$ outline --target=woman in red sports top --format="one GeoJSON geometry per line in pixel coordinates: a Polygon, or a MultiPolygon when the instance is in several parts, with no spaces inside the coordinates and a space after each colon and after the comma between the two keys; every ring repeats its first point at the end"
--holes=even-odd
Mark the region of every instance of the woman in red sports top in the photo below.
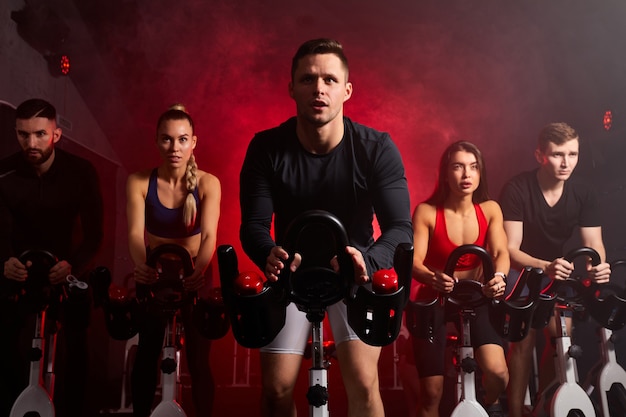
{"type": "MultiPolygon", "coordinates": [[[[431,197],[417,206],[413,216],[414,248],[413,277],[415,281],[412,295],[414,299],[431,299],[438,293],[451,293],[456,280],[469,279],[482,280],[481,263],[475,255],[467,255],[461,258],[455,268],[454,276],[447,276],[443,271],[447,258],[456,247],[465,244],[475,244],[486,248],[493,258],[495,271],[509,271],[509,258],[506,235],[503,228],[503,217],[499,205],[488,197],[485,166],[480,150],[472,143],[460,141],[450,145],[442,155],[439,166],[438,181],[431,197]]],[[[477,309],[475,321],[472,325],[472,343],[475,349],[475,357],[483,373],[483,384],[485,391],[484,405],[491,417],[503,415],[498,399],[505,389],[508,382],[508,372],[501,339],[492,327],[486,307],[477,309]]],[[[434,341],[414,338],[414,351],[420,379],[420,403],[417,416],[439,416],[438,410],[443,390],[445,359],[446,325],[437,330],[434,341]]],[[[505,273],[497,272],[484,284],[483,292],[486,297],[499,297],[504,295],[505,285],[505,273]]]]}

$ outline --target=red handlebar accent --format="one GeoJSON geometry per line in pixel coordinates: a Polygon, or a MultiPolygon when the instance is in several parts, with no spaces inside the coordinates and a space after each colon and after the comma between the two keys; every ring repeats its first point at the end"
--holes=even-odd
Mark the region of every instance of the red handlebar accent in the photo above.
{"type": "Polygon", "coordinates": [[[399,290],[399,286],[398,281],[398,277],[394,269],[382,269],[377,271],[373,274],[372,281],[372,289],[374,293],[379,294],[391,294],[399,290]]]}
{"type": "Polygon", "coordinates": [[[114,302],[118,302],[122,303],[128,300],[128,289],[125,287],[121,287],[115,284],[111,284],[108,291],[110,300],[114,302]]]}
{"type": "Polygon", "coordinates": [[[259,294],[263,290],[264,286],[264,280],[258,273],[254,272],[241,272],[235,279],[235,290],[238,295],[250,295],[259,294]]]}

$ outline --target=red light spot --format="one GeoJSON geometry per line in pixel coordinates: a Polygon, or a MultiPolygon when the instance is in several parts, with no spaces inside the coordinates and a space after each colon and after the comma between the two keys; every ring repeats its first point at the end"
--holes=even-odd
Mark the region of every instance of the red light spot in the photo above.
{"type": "Polygon", "coordinates": [[[608,131],[609,130],[611,129],[612,125],[612,113],[610,110],[606,110],[608,111],[605,111],[603,121],[604,129],[608,131]]]}
{"type": "Polygon", "coordinates": [[[60,69],[62,74],[64,75],[68,75],[70,71],[70,60],[68,56],[67,55],[63,55],[60,59],[60,69]]]}

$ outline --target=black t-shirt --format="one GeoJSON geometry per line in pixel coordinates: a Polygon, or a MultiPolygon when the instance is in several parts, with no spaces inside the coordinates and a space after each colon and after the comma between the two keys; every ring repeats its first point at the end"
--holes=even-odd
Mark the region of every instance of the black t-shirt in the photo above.
{"type": "Polygon", "coordinates": [[[533,170],[514,176],[504,187],[499,202],[502,208],[504,221],[523,221],[523,239],[520,249],[534,257],[550,261],[563,256],[564,246],[575,230],[580,227],[596,227],[601,226],[601,216],[597,196],[591,187],[579,178],[571,177],[565,182],[562,196],[552,208],[547,204],[539,186],[536,175],[538,170],[533,170]]]}
{"type": "Polygon", "coordinates": [[[47,172],[39,177],[32,167],[24,158],[20,152],[0,161],[0,261],[4,263],[10,256],[18,256],[25,250],[38,249],[50,251],[61,260],[66,260],[71,264],[75,273],[83,272],[98,250],[103,238],[103,206],[97,174],[92,164],[86,160],[56,148],[55,159],[47,172]]]}

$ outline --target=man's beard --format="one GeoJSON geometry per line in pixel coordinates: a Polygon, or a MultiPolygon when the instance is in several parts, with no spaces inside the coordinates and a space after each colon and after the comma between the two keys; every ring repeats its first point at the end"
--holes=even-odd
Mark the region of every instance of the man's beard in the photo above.
{"type": "Polygon", "coordinates": [[[51,156],[53,152],[53,147],[50,147],[43,150],[37,149],[28,149],[24,150],[24,155],[27,160],[30,164],[34,166],[38,166],[43,164],[48,161],[51,156]],[[38,153],[37,157],[31,154],[32,151],[36,151],[38,153]]]}

